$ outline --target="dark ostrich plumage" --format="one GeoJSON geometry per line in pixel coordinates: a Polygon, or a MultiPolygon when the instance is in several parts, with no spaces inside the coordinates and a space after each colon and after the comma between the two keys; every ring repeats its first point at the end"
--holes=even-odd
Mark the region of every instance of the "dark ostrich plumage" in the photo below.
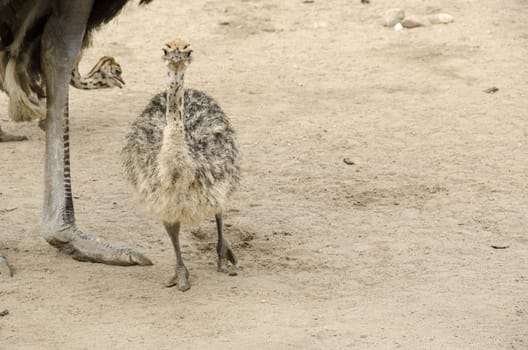
{"type": "MultiPolygon", "coordinates": [[[[59,1],[55,0],[41,0],[37,1],[19,0],[0,0],[0,51],[4,51],[0,58],[0,82],[4,80],[8,63],[12,61],[14,65],[14,84],[27,96],[36,96],[41,99],[46,95],[42,85],[43,77],[41,59],[41,40],[48,18],[56,11],[59,1]]],[[[89,45],[92,32],[112,20],[130,0],[95,0],[89,16],[83,41],[83,48],[89,45]]],[[[16,121],[28,120],[28,113],[14,113],[12,118],[16,121]]],[[[148,4],[154,0],[140,0],[139,5],[148,4]]]]}
{"type": "MultiPolygon", "coordinates": [[[[13,40],[20,35],[21,30],[28,34],[24,40],[31,40],[41,35],[43,26],[45,25],[45,18],[54,11],[57,1],[51,0],[30,1],[26,0],[0,0],[0,49],[8,49],[13,40]],[[23,27],[24,23],[31,14],[33,23],[23,27]]],[[[95,0],[92,9],[87,25],[87,36],[93,30],[110,21],[117,15],[130,0],[95,0]]],[[[154,0],[139,0],[139,5],[148,4],[154,0]]]]}

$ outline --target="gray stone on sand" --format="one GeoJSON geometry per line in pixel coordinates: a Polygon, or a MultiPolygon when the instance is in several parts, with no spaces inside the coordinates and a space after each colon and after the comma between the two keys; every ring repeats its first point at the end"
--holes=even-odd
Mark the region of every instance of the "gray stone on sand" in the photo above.
{"type": "Polygon", "coordinates": [[[389,27],[391,27],[395,25],[404,19],[405,15],[405,14],[404,10],[398,8],[394,8],[386,11],[383,18],[383,25],[389,27]]]}

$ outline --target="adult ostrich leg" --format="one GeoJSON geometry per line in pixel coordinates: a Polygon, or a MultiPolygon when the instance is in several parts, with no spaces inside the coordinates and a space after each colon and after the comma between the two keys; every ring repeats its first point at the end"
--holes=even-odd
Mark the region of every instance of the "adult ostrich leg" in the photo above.
{"type": "Polygon", "coordinates": [[[141,254],[129,249],[121,248],[111,245],[96,237],[84,232],[76,226],[75,221],[70,178],[68,93],[72,69],[80,52],[88,18],[92,8],[93,0],[58,1],[59,5],[56,9],[59,15],[50,17],[44,29],[42,40],[42,65],[47,87],[47,110],[44,211],[43,210],[42,226],[46,240],[64,252],[71,255],[76,259],[117,265],[150,264],[149,260],[141,254]]]}
{"type": "MultiPolygon", "coordinates": [[[[45,181],[44,206],[42,220],[42,227],[45,239],[63,252],[78,260],[118,265],[151,265],[150,260],[141,254],[130,249],[114,246],[97,237],[82,231],[76,224],[71,190],[69,144],[68,105],[68,92],[72,69],[80,52],[88,21],[95,0],[55,0],[52,13],[47,19],[42,33],[41,44],[41,64],[47,91],[47,106],[45,160],[45,181]]],[[[0,273],[11,275],[6,259],[0,255],[0,273]]]]}

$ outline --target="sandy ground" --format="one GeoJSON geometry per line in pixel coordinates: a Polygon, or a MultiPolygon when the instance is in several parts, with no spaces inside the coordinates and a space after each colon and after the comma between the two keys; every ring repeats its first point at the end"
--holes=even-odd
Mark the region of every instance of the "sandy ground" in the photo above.
{"type": "Polygon", "coordinates": [[[146,8],[128,7],[118,19],[98,33],[92,48],[85,53],[82,70],[86,71],[102,54],[114,55],[122,65],[127,86],[122,90],[71,93],[73,184],[79,225],[116,243],[137,247],[154,260],[154,266],[124,268],[77,262],[61,254],[43,240],[38,227],[42,201],[43,135],[35,124],[14,124],[6,120],[7,98],[0,98],[2,128],[28,135],[29,142],[0,144],[0,250],[6,253],[17,272],[13,278],[0,281],[0,310],[9,309],[9,315],[0,318],[0,349],[528,349],[528,126],[527,111],[528,4],[526,0],[399,1],[398,6],[419,15],[437,7],[455,17],[455,23],[397,32],[379,25],[382,13],[396,4],[388,0],[374,0],[368,5],[355,0],[316,1],[310,5],[299,0],[260,0],[192,1],[156,0],[146,8]],[[161,225],[134,202],[122,177],[119,155],[128,127],[153,94],[165,88],[165,69],[160,59],[160,44],[175,37],[189,38],[195,48],[195,60],[187,74],[188,86],[203,89],[216,98],[231,117],[243,151],[244,183],[226,213],[227,232],[240,259],[239,276],[231,277],[215,272],[214,222],[183,228],[184,255],[191,274],[192,289],[185,293],[161,285],[172,272],[174,259],[168,238],[161,225]],[[493,85],[500,89],[495,95],[482,92],[493,85]],[[510,246],[501,250],[492,249],[493,244],[510,246]]]}

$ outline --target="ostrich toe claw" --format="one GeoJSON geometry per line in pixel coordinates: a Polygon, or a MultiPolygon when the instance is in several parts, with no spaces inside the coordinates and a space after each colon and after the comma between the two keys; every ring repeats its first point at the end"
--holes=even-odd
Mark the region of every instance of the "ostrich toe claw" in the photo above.
{"type": "Polygon", "coordinates": [[[0,142],[12,142],[28,140],[28,139],[26,136],[13,134],[7,133],[0,130],[0,142]]]}
{"type": "Polygon", "coordinates": [[[9,265],[7,260],[4,256],[0,255],[0,277],[12,277],[12,271],[10,265],[9,265]]]}
{"type": "Polygon", "coordinates": [[[76,260],[101,263],[111,265],[119,265],[123,266],[138,265],[146,266],[152,264],[151,260],[141,253],[128,248],[124,248],[113,245],[96,236],[84,232],[75,226],[71,226],[60,232],[46,236],[46,240],[52,245],[56,247],[62,252],[71,256],[76,260]]]}

